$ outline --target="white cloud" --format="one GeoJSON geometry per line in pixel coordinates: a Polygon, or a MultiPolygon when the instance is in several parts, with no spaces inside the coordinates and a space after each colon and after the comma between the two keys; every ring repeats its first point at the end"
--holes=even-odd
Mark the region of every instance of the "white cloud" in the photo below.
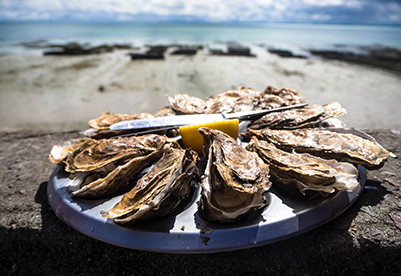
{"type": "Polygon", "coordinates": [[[344,0],[303,0],[303,2],[310,5],[319,6],[334,6],[343,5],[345,1],[346,2],[347,2],[346,0],[342,1],[344,0]]]}
{"type": "Polygon", "coordinates": [[[311,17],[312,20],[317,21],[326,21],[331,19],[332,17],[330,15],[326,14],[313,14],[311,17]]]}
{"type": "Polygon", "coordinates": [[[71,20],[108,20],[129,21],[144,18],[156,20],[160,19],[164,20],[173,19],[184,20],[225,21],[257,21],[280,22],[337,22],[346,18],[354,23],[358,18],[381,23],[386,22],[401,24],[401,19],[399,15],[401,4],[393,1],[381,2],[377,0],[372,1],[360,0],[226,0],[95,0],[0,0],[0,20],[26,19],[41,20],[51,19],[56,20],[60,19],[71,20]]]}

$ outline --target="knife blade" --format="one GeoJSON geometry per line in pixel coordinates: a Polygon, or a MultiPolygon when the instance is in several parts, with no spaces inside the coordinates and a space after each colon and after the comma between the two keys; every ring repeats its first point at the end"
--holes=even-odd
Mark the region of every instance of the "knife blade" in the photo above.
{"type": "Polygon", "coordinates": [[[218,121],[229,119],[239,119],[240,121],[245,120],[252,120],[256,118],[261,117],[266,114],[291,109],[304,107],[308,104],[304,103],[306,104],[301,104],[282,107],[273,109],[248,111],[232,113],[220,114],[209,114],[187,115],[180,115],[170,116],[151,118],[131,120],[119,122],[110,126],[110,130],[141,129],[171,127],[175,126],[177,127],[189,125],[203,124],[218,121]]]}

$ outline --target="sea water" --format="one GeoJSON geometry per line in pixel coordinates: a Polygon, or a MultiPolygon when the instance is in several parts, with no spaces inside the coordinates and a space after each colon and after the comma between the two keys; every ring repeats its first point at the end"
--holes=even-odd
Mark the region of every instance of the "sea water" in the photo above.
{"type": "Polygon", "coordinates": [[[308,49],[330,49],[340,45],[353,47],[379,45],[397,48],[401,49],[401,26],[345,25],[264,23],[185,23],[171,22],[149,23],[91,23],[61,22],[0,22],[0,53],[34,53],[41,52],[41,50],[24,47],[20,43],[28,43],[41,41],[54,44],[71,42],[88,43],[93,46],[104,44],[116,44],[127,43],[140,47],[147,44],[195,44],[208,45],[218,43],[236,42],[247,46],[250,45],[261,44],[271,47],[291,50],[296,53],[308,49]]]}

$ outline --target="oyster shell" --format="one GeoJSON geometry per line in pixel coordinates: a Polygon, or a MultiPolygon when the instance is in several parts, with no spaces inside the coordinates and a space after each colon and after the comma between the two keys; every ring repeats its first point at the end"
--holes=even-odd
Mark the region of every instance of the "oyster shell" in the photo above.
{"type": "Polygon", "coordinates": [[[227,91],[218,95],[209,97],[206,101],[207,108],[206,113],[210,114],[223,113],[229,113],[236,112],[253,110],[258,101],[261,92],[245,87],[241,86],[236,89],[227,91]]]}
{"type": "Polygon", "coordinates": [[[269,166],[255,153],[246,150],[236,143],[234,139],[219,130],[215,130],[203,127],[198,130],[202,134],[204,141],[204,155],[208,159],[202,182],[202,193],[201,208],[206,220],[228,223],[248,219],[264,208],[267,204],[266,193],[271,186],[269,179],[269,166]]]}
{"type": "Polygon", "coordinates": [[[273,87],[269,85],[261,94],[259,99],[258,108],[261,109],[267,109],[276,108],[284,106],[294,105],[299,104],[306,103],[305,99],[302,96],[300,91],[289,88],[284,88],[278,89],[273,87]]]}
{"type": "Polygon", "coordinates": [[[51,150],[49,157],[50,162],[57,165],[62,165],[63,161],[67,159],[68,155],[78,148],[81,144],[85,142],[86,139],[73,139],[71,140],[65,141],[63,144],[59,145],[54,145],[51,150]]]}
{"type": "Polygon", "coordinates": [[[66,187],[72,197],[92,198],[103,198],[114,194],[122,190],[126,186],[127,182],[144,169],[154,163],[162,155],[164,151],[156,151],[143,156],[135,157],[127,162],[120,164],[116,164],[112,163],[93,171],[76,173],[72,182],[66,187]]]}
{"type": "Polygon", "coordinates": [[[153,152],[162,150],[166,144],[176,144],[178,148],[180,146],[173,140],[161,135],[153,134],[148,134],[148,135],[125,137],[121,137],[113,139],[102,139],[98,140],[90,139],[85,140],[77,149],[70,154],[65,162],[66,164],[66,171],[70,173],[91,171],[117,161],[121,162],[132,158],[149,154],[153,152]]]}
{"type": "Polygon", "coordinates": [[[262,92],[242,86],[237,88],[214,96],[209,97],[206,101],[207,108],[206,113],[212,114],[215,113],[228,113],[264,109],[270,109],[297,104],[306,103],[299,91],[287,88],[277,89],[271,86],[269,86],[262,92]]]}
{"type": "Polygon", "coordinates": [[[358,132],[354,130],[349,131],[342,129],[304,128],[306,129],[284,130],[271,130],[269,129],[255,130],[250,129],[248,133],[242,135],[249,138],[255,136],[260,140],[265,140],[274,144],[279,148],[289,151],[304,152],[325,158],[338,159],[362,165],[368,169],[376,169],[380,168],[391,154],[372,138],[362,132],[358,132]]]}
{"type": "Polygon", "coordinates": [[[306,153],[302,154],[285,152],[277,148],[271,143],[259,140],[255,137],[252,137],[251,141],[246,147],[247,150],[255,152],[267,163],[269,164],[272,177],[274,186],[278,181],[286,189],[296,188],[302,193],[308,190],[318,191],[324,196],[340,190],[353,191],[357,188],[359,184],[357,180],[358,175],[358,171],[351,163],[339,162],[333,159],[329,160],[323,159],[306,153]]]}
{"type": "Polygon", "coordinates": [[[261,129],[265,128],[276,129],[291,129],[308,127],[312,127],[317,125],[323,121],[332,118],[342,115],[346,114],[346,110],[337,102],[330,103],[322,106],[318,105],[314,105],[303,108],[299,108],[295,109],[287,110],[280,112],[274,112],[266,115],[255,121],[248,126],[249,129],[261,129]]]}
{"type": "Polygon", "coordinates": [[[106,130],[113,124],[123,121],[149,118],[153,117],[153,115],[149,113],[129,114],[117,114],[111,113],[107,111],[102,114],[101,117],[94,119],[90,120],[88,123],[89,126],[95,129],[106,130]]]}
{"type": "Polygon", "coordinates": [[[125,223],[137,221],[144,221],[162,218],[172,212],[179,204],[183,200],[188,197],[196,182],[198,175],[198,169],[196,165],[199,158],[195,152],[189,149],[185,150],[173,148],[170,148],[154,166],[149,172],[140,179],[132,190],[125,194],[119,203],[113,208],[106,212],[102,212],[102,216],[108,218],[113,218],[116,223],[125,223]]]}
{"type": "Polygon", "coordinates": [[[167,106],[165,107],[153,114],[154,117],[161,117],[172,116],[176,115],[176,112],[169,106],[167,106]]]}
{"type": "Polygon", "coordinates": [[[204,114],[205,112],[206,106],[205,101],[199,98],[190,96],[186,94],[177,94],[174,98],[167,96],[167,98],[169,102],[172,109],[178,114],[204,114]]]}
{"type": "Polygon", "coordinates": [[[149,135],[126,138],[94,140],[90,139],[81,144],[78,149],[71,153],[66,162],[67,165],[65,170],[72,173],[70,177],[73,181],[66,187],[73,197],[96,198],[103,198],[116,193],[126,186],[127,182],[137,174],[157,160],[168,148],[180,148],[177,142],[162,136],[153,134],[149,135]]]}

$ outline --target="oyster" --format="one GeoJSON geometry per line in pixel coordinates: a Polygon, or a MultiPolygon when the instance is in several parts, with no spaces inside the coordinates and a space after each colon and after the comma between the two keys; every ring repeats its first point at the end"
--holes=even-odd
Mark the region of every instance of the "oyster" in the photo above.
{"type": "Polygon", "coordinates": [[[73,197],[98,198],[109,196],[119,191],[124,188],[128,181],[154,162],[169,148],[180,148],[178,143],[163,136],[152,134],[127,138],[94,140],[89,139],[80,145],[79,148],[70,154],[66,161],[66,166],[65,170],[72,173],[71,177],[74,180],[68,185],[67,189],[73,197]]]}
{"type": "Polygon", "coordinates": [[[246,87],[241,86],[234,90],[230,90],[226,92],[210,97],[206,100],[207,110],[206,112],[210,114],[223,113],[228,113],[244,111],[253,110],[256,103],[258,103],[260,92],[246,87]]]}
{"type": "Polygon", "coordinates": [[[322,106],[318,105],[314,105],[303,108],[300,108],[270,113],[264,116],[250,124],[247,128],[254,129],[261,129],[265,128],[276,129],[291,129],[308,127],[312,127],[317,125],[323,121],[329,118],[333,118],[342,115],[346,114],[346,110],[337,102],[330,103],[322,106]]]}
{"type": "Polygon", "coordinates": [[[176,142],[164,136],[155,134],[148,134],[148,135],[125,137],[121,137],[113,139],[99,139],[101,140],[88,139],[81,143],[79,147],[69,155],[66,161],[66,171],[71,173],[78,172],[84,172],[93,170],[114,162],[128,160],[138,156],[143,156],[155,151],[162,150],[166,144],[176,143],[176,142]]]}
{"type": "Polygon", "coordinates": [[[228,113],[264,109],[270,109],[297,104],[306,103],[299,91],[287,88],[279,89],[269,86],[262,92],[242,86],[214,96],[209,97],[206,101],[207,108],[206,113],[212,114],[217,113],[228,113]]]}
{"type": "Polygon", "coordinates": [[[89,126],[95,129],[106,130],[113,124],[123,121],[139,119],[151,118],[153,115],[148,113],[130,114],[116,114],[108,112],[104,112],[99,118],[90,120],[88,123],[89,126]]]}
{"type": "Polygon", "coordinates": [[[248,219],[263,209],[267,204],[266,193],[271,186],[269,179],[269,166],[255,153],[246,150],[236,143],[234,139],[219,130],[215,130],[203,127],[198,130],[202,134],[204,141],[204,154],[207,158],[207,163],[202,182],[202,193],[201,208],[206,220],[227,223],[248,219]]]}
{"type": "Polygon", "coordinates": [[[172,109],[178,114],[201,114],[205,113],[206,106],[205,101],[199,98],[190,96],[186,94],[177,94],[174,98],[167,96],[167,98],[169,102],[172,109]]]}
{"type": "Polygon", "coordinates": [[[302,193],[308,190],[318,191],[324,196],[339,190],[353,191],[357,188],[359,184],[357,180],[358,175],[358,171],[351,163],[339,162],[335,160],[326,160],[306,153],[302,154],[285,152],[277,148],[271,143],[259,140],[254,136],[246,147],[247,150],[255,152],[267,163],[269,164],[272,177],[274,186],[278,182],[286,189],[296,188],[302,193]]]}
{"type": "Polygon", "coordinates": [[[169,106],[168,106],[166,107],[165,107],[153,114],[154,117],[161,117],[172,116],[176,115],[175,111],[169,106]]]}
{"type": "Polygon", "coordinates": [[[65,141],[63,144],[59,145],[55,145],[53,146],[49,155],[49,159],[53,164],[60,165],[64,162],[63,161],[67,159],[68,155],[78,148],[86,139],[71,139],[73,140],[65,141]]]}
{"type": "Polygon", "coordinates": [[[183,200],[188,197],[195,184],[198,177],[198,170],[196,164],[199,158],[195,152],[189,149],[185,150],[173,148],[170,148],[157,163],[156,162],[152,169],[138,181],[134,188],[123,196],[120,202],[113,208],[106,212],[102,212],[102,216],[108,218],[113,218],[116,223],[125,223],[137,221],[144,221],[162,218],[172,212],[179,204],[183,200]]]}
{"type": "Polygon", "coordinates": [[[284,106],[294,105],[299,104],[306,103],[305,99],[301,95],[300,91],[288,88],[277,89],[269,85],[261,94],[259,100],[258,109],[267,109],[276,108],[284,106]]]}
{"type": "Polygon", "coordinates": [[[304,152],[319,156],[325,158],[338,159],[362,165],[368,169],[376,169],[380,168],[391,154],[372,138],[362,132],[358,132],[354,130],[349,131],[342,129],[304,128],[306,129],[284,130],[272,130],[268,129],[256,130],[249,130],[249,133],[241,134],[248,138],[255,136],[260,140],[265,140],[274,144],[279,148],[289,151],[304,152]]]}

